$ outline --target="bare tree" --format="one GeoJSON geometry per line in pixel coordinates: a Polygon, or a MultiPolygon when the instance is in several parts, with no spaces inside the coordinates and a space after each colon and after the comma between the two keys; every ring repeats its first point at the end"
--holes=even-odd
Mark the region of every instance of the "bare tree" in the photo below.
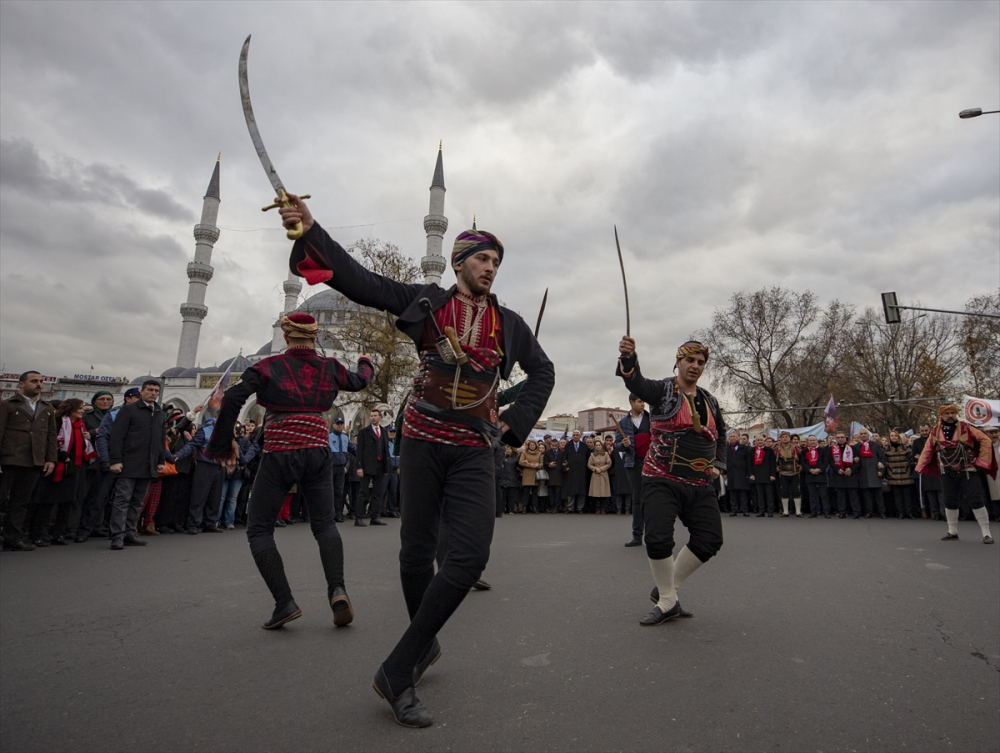
{"type": "Polygon", "coordinates": [[[925,404],[901,404],[900,400],[929,399],[947,395],[953,388],[962,363],[962,353],[958,347],[954,318],[947,316],[910,317],[898,324],[885,324],[882,312],[868,307],[844,334],[845,338],[836,356],[841,370],[839,382],[842,396],[849,402],[888,402],[883,405],[862,406],[849,410],[843,418],[857,420],[883,430],[898,426],[913,427],[920,421],[932,417],[935,405],[932,401],[925,404]]]}
{"type": "MultiPolygon", "coordinates": [[[[965,375],[964,391],[971,395],[989,399],[1000,399],[1000,319],[968,316],[964,318],[959,327],[959,346],[963,356],[965,375]]],[[[971,312],[1000,315],[1000,288],[997,293],[973,297],[966,302],[965,309],[971,312]]]]}
{"type": "MultiPolygon", "coordinates": [[[[821,314],[814,295],[809,291],[800,294],[780,287],[771,287],[750,293],[738,292],[732,295],[728,308],[714,311],[711,329],[698,333],[698,338],[710,347],[713,383],[730,389],[744,405],[760,408],[787,408],[794,399],[790,393],[799,362],[807,355],[808,330],[821,314]]],[[[787,427],[794,427],[796,419],[791,410],[782,410],[779,414],[787,427]]]]}
{"type": "MultiPolygon", "coordinates": [[[[407,396],[418,361],[412,341],[395,327],[396,316],[367,307],[357,306],[354,314],[349,317],[341,336],[347,350],[359,353],[366,352],[372,356],[375,368],[375,377],[365,390],[355,393],[343,393],[342,406],[361,406],[370,407],[383,402],[397,411],[407,396]]],[[[404,283],[419,283],[422,278],[422,272],[413,260],[404,254],[393,244],[374,239],[362,239],[347,248],[363,266],[376,273],[404,283]]]]}

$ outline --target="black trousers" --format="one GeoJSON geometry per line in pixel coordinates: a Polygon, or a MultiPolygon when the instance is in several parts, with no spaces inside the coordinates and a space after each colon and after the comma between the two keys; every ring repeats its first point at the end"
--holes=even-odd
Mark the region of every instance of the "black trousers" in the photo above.
{"type": "Polygon", "coordinates": [[[918,517],[919,514],[916,508],[914,497],[914,485],[895,485],[890,487],[892,490],[897,517],[918,517]]]}
{"type": "Polygon", "coordinates": [[[885,514],[885,504],[884,497],[881,486],[877,488],[862,488],[860,492],[864,514],[868,515],[872,515],[877,513],[884,516],[885,514]]]}
{"type": "Polygon", "coordinates": [[[111,500],[111,492],[114,486],[116,476],[108,471],[98,471],[97,476],[91,485],[84,500],[77,535],[84,535],[88,536],[103,525],[106,512],[111,500]]]}
{"type": "Polygon", "coordinates": [[[822,514],[827,515],[831,515],[831,504],[826,483],[807,483],[803,486],[808,489],[809,497],[810,513],[816,515],[822,514]]]}
{"type": "Polygon", "coordinates": [[[155,515],[154,521],[157,527],[172,528],[185,526],[188,514],[193,473],[189,471],[185,473],[179,473],[173,476],[164,477],[162,481],[160,504],[155,515]]]}
{"type": "Polygon", "coordinates": [[[3,528],[3,540],[13,543],[24,540],[26,536],[25,519],[36,487],[42,476],[42,468],[5,465],[0,476],[0,500],[6,499],[6,516],[3,528]]]}
{"type": "Polygon", "coordinates": [[[631,491],[632,505],[632,535],[634,539],[642,539],[644,527],[644,520],[642,508],[643,479],[642,472],[643,461],[636,458],[634,467],[626,469],[631,491]]]}
{"type": "Polygon", "coordinates": [[[549,512],[555,512],[560,508],[562,497],[561,485],[548,485],[548,493],[547,508],[549,512]]]}
{"type": "Polygon", "coordinates": [[[766,512],[773,513],[775,510],[775,491],[773,482],[767,481],[768,482],[752,483],[752,489],[755,496],[758,515],[766,512]]]}
{"type": "Polygon", "coordinates": [[[390,684],[396,693],[412,685],[412,670],[440,630],[479,579],[488,561],[495,520],[495,484],[492,448],[444,445],[403,437],[400,452],[401,484],[400,571],[402,586],[411,623],[383,665],[390,684]],[[434,567],[441,528],[448,533],[447,553],[435,575],[434,567]]]}
{"type": "Polygon", "coordinates": [[[54,474],[42,480],[38,499],[35,505],[31,534],[31,539],[36,539],[43,535],[50,533],[49,526],[51,521],[51,535],[56,538],[64,535],[74,514],[79,518],[79,507],[87,491],[86,482],[86,470],[83,466],[72,469],[57,485],[52,479],[54,474]],[[55,497],[61,498],[59,502],[50,501],[55,497]],[[53,510],[56,514],[53,521],[53,510]]]}
{"type": "Polygon", "coordinates": [[[643,481],[643,497],[642,502],[645,532],[644,537],[647,554],[650,559],[661,560],[673,555],[675,522],[678,517],[688,530],[690,536],[687,546],[698,559],[705,562],[717,553],[723,544],[722,523],[715,490],[711,484],[696,486],[659,478],[645,477],[643,481]]]}
{"type": "Polygon", "coordinates": [[[973,510],[983,508],[985,504],[981,481],[978,476],[982,472],[977,470],[972,472],[958,471],[945,471],[941,472],[942,495],[946,509],[958,510],[961,504],[965,503],[973,510]]]}
{"type": "Polygon", "coordinates": [[[317,542],[341,537],[334,521],[331,453],[327,447],[264,453],[255,480],[248,507],[247,535],[251,551],[254,556],[267,549],[276,548],[273,534],[276,521],[290,488],[296,484],[304,496],[309,516],[310,527],[317,542]]]}
{"type": "Polygon", "coordinates": [[[781,499],[792,499],[799,498],[800,494],[799,485],[799,477],[796,475],[792,476],[778,475],[779,488],[779,494],[781,499]]]}
{"type": "Polygon", "coordinates": [[[398,500],[399,476],[393,468],[384,478],[384,484],[385,490],[383,508],[384,512],[389,513],[398,513],[398,500]]]}
{"type": "Polygon", "coordinates": [[[338,465],[332,465],[331,482],[332,480],[334,512],[335,518],[342,518],[344,514],[346,479],[346,466],[338,465]]]}
{"type": "Polygon", "coordinates": [[[835,492],[837,501],[837,508],[838,514],[843,515],[847,514],[849,504],[853,515],[860,515],[862,510],[859,495],[859,490],[854,487],[850,488],[831,488],[831,491],[835,492]]]}
{"type": "Polygon", "coordinates": [[[214,527],[219,516],[223,483],[225,479],[225,470],[223,466],[211,463],[198,462],[193,473],[187,528],[192,529],[214,527]]]}
{"type": "Polygon", "coordinates": [[[736,489],[729,488],[728,492],[729,500],[729,506],[730,512],[749,513],[750,509],[750,490],[736,489]]]}
{"type": "Polygon", "coordinates": [[[360,485],[360,494],[355,509],[355,516],[369,515],[372,519],[378,519],[382,513],[382,497],[384,474],[363,475],[360,485]]]}

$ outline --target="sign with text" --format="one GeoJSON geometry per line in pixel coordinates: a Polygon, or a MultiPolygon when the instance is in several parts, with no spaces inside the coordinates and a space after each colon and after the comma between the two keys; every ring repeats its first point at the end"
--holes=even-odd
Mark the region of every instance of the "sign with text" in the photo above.
{"type": "MultiPolygon", "coordinates": [[[[198,375],[198,389],[213,389],[219,382],[223,375],[220,373],[202,373],[198,375]]],[[[241,374],[230,374],[227,387],[230,387],[240,380],[241,374]]]]}

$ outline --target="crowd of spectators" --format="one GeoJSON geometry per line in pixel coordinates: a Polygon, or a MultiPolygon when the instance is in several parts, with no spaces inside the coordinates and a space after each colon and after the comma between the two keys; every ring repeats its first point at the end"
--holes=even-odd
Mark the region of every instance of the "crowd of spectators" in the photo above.
{"type": "MultiPolygon", "coordinates": [[[[0,494],[4,549],[24,551],[99,537],[110,539],[112,549],[145,545],[148,537],[178,533],[194,534],[223,532],[245,524],[247,506],[259,460],[262,428],[250,419],[234,428],[234,459],[223,462],[204,453],[215,425],[213,417],[198,419],[203,405],[190,412],[158,404],[160,385],[154,378],[125,392],[123,404],[114,408],[112,394],[98,391],[87,406],[78,398],[49,402],[41,401],[42,376],[28,371],[20,377],[19,394],[0,404],[0,494]]],[[[915,465],[932,427],[922,423],[914,433],[896,429],[883,436],[862,430],[850,438],[842,433],[822,439],[781,432],[778,438],[730,431],[725,472],[715,483],[721,510],[731,516],[784,517],[920,518],[940,521],[945,518],[940,481],[932,475],[916,473],[915,465]]],[[[523,447],[495,446],[496,514],[580,514],[640,516],[631,490],[649,444],[641,400],[634,399],[631,412],[613,432],[528,440],[523,447]]],[[[334,420],[330,432],[336,521],[355,520],[355,525],[384,524],[383,517],[399,517],[397,427],[381,427],[382,414],[373,410],[370,425],[353,437],[344,432],[343,419],[334,420]]],[[[294,486],[289,492],[276,525],[283,527],[308,520],[307,506],[294,486]]],[[[1000,482],[980,472],[989,518],[1000,520],[1000,482]]],[[[985,427],[996,454],[1000,458],[1000,428],[985,427]]],[[[972,510],[960,509],[961,518],[972,520],[972,510]]]]}

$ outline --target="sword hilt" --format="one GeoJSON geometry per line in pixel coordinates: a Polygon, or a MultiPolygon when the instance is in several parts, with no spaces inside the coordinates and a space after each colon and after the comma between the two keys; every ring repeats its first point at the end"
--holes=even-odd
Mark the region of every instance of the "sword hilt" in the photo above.
{"type": "MultiPolygon", "coordinates": [[[[261,209],[265,212],[271,209],[278,208],[291,208],[296,207],[294,203],[288,199],[287,194],[282,190],[280,196],[276,202],[261,209]]],[[[298,222],[293,229],[286,231],[286,237],[291,240],[297,240],[303,235],[304,231],[301,222],[298,222]]],[[[312,196],[308,194],[298,197],[302,199],[308,199],[312,196]]]]}

